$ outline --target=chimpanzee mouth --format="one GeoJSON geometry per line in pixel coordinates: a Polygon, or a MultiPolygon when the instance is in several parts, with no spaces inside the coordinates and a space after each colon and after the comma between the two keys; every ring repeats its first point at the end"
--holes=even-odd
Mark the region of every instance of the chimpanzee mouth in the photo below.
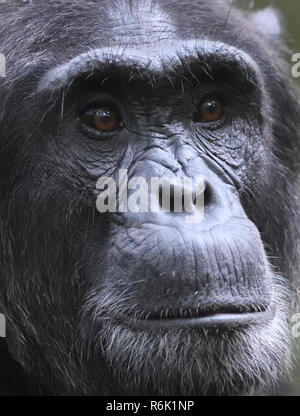
{"type": "Polygon", "coordinates": [[[220,307],[212,306],[204,309],[197,308],[187,309],[181,309],[178,311],[163,309],[158,312],[151,312],[143,315],[138,319],[134,319],[135,324],[142,328],[148,328],[152,327],[163,328],[170,328],[175,327],[182,328],[213,327],[211,328],[224,327],[231,327],[244,326],[269,322],[274,318],[275,312],[274,308],[270,307],[266,308],[250,306],[232,306],[220,307]]]}

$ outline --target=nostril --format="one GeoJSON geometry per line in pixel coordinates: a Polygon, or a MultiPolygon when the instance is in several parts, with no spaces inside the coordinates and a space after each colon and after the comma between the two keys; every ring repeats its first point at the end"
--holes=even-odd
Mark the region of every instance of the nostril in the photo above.
{"type": "Polygon", "coordinates": [[[171,186],[170,189],[170,212],[175,212],[175,191],[174,186],[171,186]]]}
{"type": "Polygon", "coordinates": [[[184,209],[184,193],[181,187],[176,186],[171,184],[168,189],[161,185],[159,187],[159,204],[163,211],[166,212],[182,212],[184,209]]]}
{"type": "Polygon", "coordinates": [[[162,209],[163,207],[163,188],[161,184],[159,187],[159,204],[162,209]]]}
{"type": "MultiPolygon", "coordinates": [[[[205,181],[204,190],[204,206],[209,206],[212,200],[212,191],[210,185],[206,182],[205,181]]],[[[196,201],[196,198],[193,199],[196,201]]]]}
{"type": "Polygon", "coordinates": [[[204,205],[209,205],[211,201],[211,195],[212,195],[210,187],[206,181],[201,183],[200,182],[194,187],[194,191],[192,186],[185,187],[180,185],[173,184],[167,181],[168,183],[160,184],[159,189],[159,204],[163,212],[193,212],[204,205]]]}

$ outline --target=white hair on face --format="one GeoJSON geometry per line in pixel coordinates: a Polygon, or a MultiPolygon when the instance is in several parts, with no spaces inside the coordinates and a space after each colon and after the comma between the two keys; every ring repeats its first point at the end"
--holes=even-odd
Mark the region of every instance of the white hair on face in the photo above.
{"type": "Polygon", "coordinates": [[[176,37],[176,30],[175,26],[171,20],[169,15],[164,12],[160,7],[158,3],[152,0],[126,1],[120,0],[122,1],[116,0],[108,11],[108,19],[113,22],[113,28],[112,35],[118,44],[132,44],[132,33],[139,34],[136,37],[136,42],[144,44],[157,42],[168,37],[176,37]]]}
{"type": "MultiPolygon", "coordinates": [[[[202,329],[196,330],[172,329],[163,331],[158,329],[148,330],[141,330],[117,324],[118,316],[128,313],[126,302],[118,301],[109,289],[99,305],[92,297],[85,312],[93,313],[95,321],[101,322],[101,328],[97,338],[102,340],[102,353],[117,381],[121,383],[125,390],[146,393],[149,389],[159,394],[206,394],[213,390],[217,394],[233,394],[250,395],[268,394],[288,375],[291,364],[291,338],[289,324],[291,291],[287,287],[287,282],[279,276],[274,276],[274,286],[272,304],[276,309],[276,314],[271,322],[244,327],[234,332],[202,329]]],[[[92,359],[97,360],[97,355],[92,359]]]]}

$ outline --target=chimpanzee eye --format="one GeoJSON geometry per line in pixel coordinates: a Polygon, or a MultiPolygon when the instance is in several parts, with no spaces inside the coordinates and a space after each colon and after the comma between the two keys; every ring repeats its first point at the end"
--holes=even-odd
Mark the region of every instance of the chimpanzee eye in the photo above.
{"type": "Polygon", "coordinates": [[[222,119],[224,115],[224,110],[223,106],[221,102],[218,98],[214,97],[209,97],[202,100],[202,101],[199,106],[197,111],[194,116],[194,121],[196,122],[209,123],[213,123],[218,121],[222,119]]]}
{"type": "Polygon", "coordinates": [[[121,119],[119,113],[112,105],[108,105],[104,104],[96,108],[92,108],[82,113],[80,116],[81,121],[88,127],[96,130],[101,132],[105,132],[109,133],[116,130],[120,127],[121,123],[121,119]]]}

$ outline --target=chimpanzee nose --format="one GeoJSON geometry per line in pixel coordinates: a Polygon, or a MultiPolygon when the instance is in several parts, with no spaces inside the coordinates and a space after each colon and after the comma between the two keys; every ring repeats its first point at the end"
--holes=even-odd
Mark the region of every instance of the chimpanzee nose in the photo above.
{"type": "Polygon", "coordinates": [[[191,178],[185,178],[182,180],[178,178],[174,179],[164,178],[161,182],[158,191],[158,202],[162,212],[178,213],[182,212],[199,217],[204,215],[204,206],[207,200],[208,194],[208,185],[202,178],[198,178],[196,181],[192,181],[191,178]]]}

